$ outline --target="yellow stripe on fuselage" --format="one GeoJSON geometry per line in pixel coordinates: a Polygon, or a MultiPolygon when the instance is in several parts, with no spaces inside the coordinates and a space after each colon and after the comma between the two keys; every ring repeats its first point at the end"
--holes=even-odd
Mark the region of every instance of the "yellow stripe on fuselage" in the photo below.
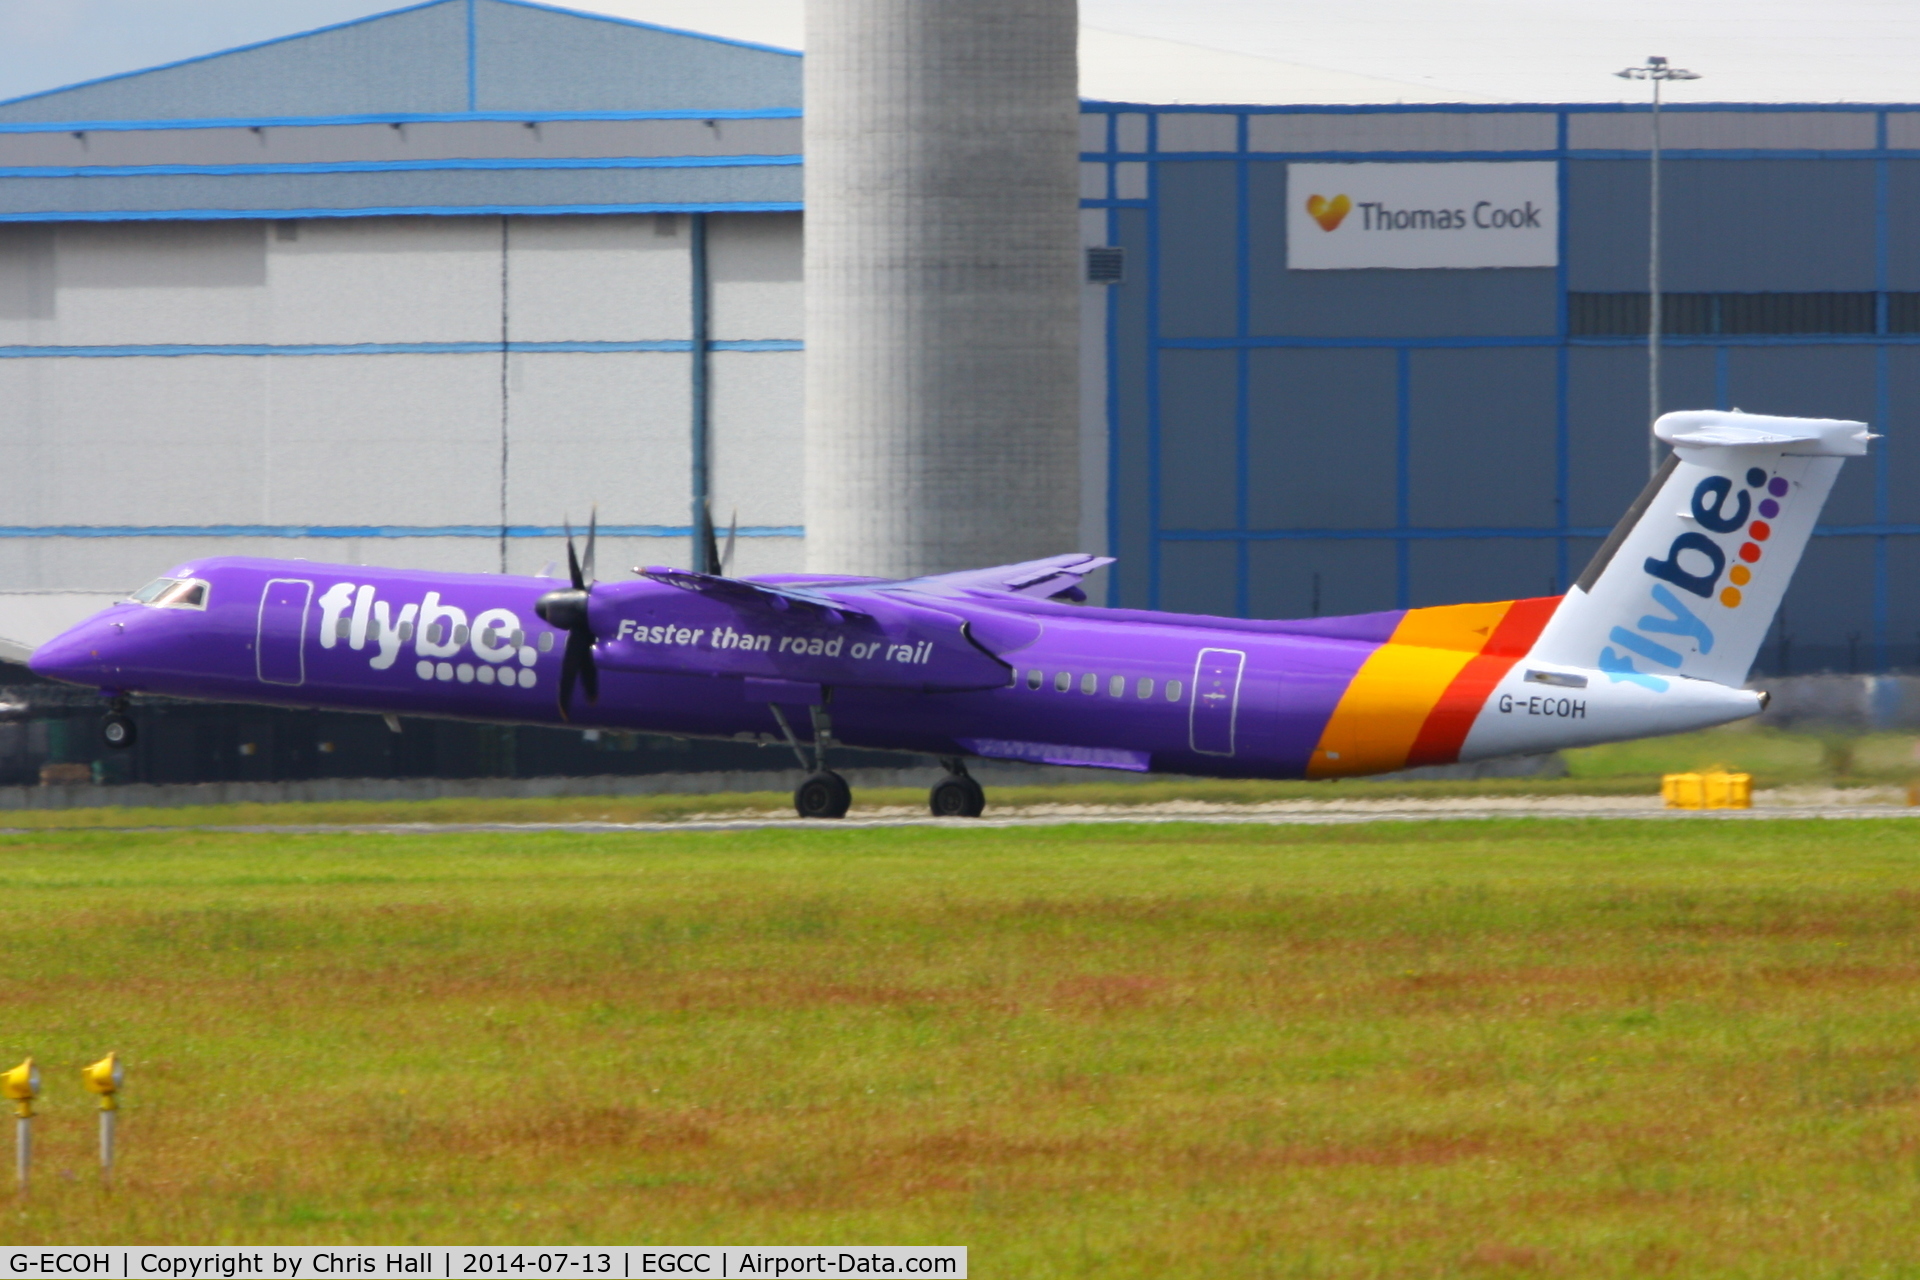
{"type": "Polygon", "coordinates": [[[1513,602],[1497,602],[1409,610],[1388,641],[1366,660],[1349,685],[1328,722],[1308,766],[1307,777],[1317,778],[1388,771],[1402,767],[1425,721],[1455,677],[1482,650],[1513,602]]]}

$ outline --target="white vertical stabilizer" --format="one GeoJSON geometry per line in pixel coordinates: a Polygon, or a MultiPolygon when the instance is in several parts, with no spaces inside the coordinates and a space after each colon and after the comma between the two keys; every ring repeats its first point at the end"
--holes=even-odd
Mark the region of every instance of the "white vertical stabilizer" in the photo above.
{"type": "Polygon", "coordinates": [[[1871,436],[1863,422],[1786,418],[1717,411],[1687,411],[1662,415],[1655,431],[1675,452],[1638,499],[1552,616],[1527,661],[1597,670],[1612,683],[1630,682],[1653,692],[1664,691],[1675,676],[1737,686],[1744,683],[1845,457],[1865,455],[1871,436]]]}

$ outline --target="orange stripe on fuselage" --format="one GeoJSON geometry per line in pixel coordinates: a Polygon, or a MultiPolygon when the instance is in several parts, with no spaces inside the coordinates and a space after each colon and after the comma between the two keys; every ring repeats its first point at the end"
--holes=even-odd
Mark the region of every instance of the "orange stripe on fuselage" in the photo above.
{"type": "Polygon", "coordinates": [[[1388,771],[1403,767],[1430,715],[1470,662],[1488,647],[1515,601],[1410,609],[1387,641],[1368,658],[1352,680],[1323,731],[1307,769],[1307,777],[1325,777],[1388,771]]]}
{"type": "Polygon", "coordinates": [[[1558,597],[1515,600],[1480,654],[1470,659],[1454,678],[1431,711],[1409,751],[1405,762],[1408,767],[1454,762],[1487,698],[1516,662],[1528,653],[1562,598],[1558,597]]]}

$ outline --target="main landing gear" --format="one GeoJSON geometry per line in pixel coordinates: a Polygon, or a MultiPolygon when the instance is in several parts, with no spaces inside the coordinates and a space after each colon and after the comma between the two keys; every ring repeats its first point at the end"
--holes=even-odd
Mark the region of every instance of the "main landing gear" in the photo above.
{"type": "Polygon", "coordinates": [[[819,770],[805,778],[794,793],[794,803],[797,814],[802,818],[836,819],[844,817],[850,808],[852,798],[850,786],[842,776],[829,770],[819,770]]]}
{"type": "MultiPolygon", "coordinates": [[[[822,690],[822,703],[810,707],[812,743],[803,745],[794,732],[780,704],[766,704],[803,769],[809,772],[793,793],[795,813],[802,819],[843,819],[852,805],[851,787],[843,777],[827,767],[826,751],[831,742],[831,720],[824,707],[831,697],[831,690],[822,690]],[[811,759],[805,746],[811,745],[811,759]]],[[[983,813],[987,800],[980,784],[968,774],[964,761],[958,757],[946,757],[940,760],[948,775],[933,786],[929,794],[929,810],[934,817],[978,818],[983,813]]]]}
{"type": "Polygon", "coordinates": [[[984,811],[986,800],[983,787],[967,773],[964,761],[956,757],[943,758],[941,762],[948,772],[946,777],[932,787],[929,794],[929,806],[931,814],[936,817],[978,818],[984,811]]]}
{"type": "MultiPolygon", "coordinates": [[[[810,772],[794,792],[794,805],[797,815],[804,819],[836,819],[844,817],[850,808],[852,799],[851,788],[842,776],[827,768],[826,749],[831,740],[831,721],[823,705],[810,706],[813,756],[811,760],[793,731],[779,704],[768,703],[769,708],[801,766],[810,772]]],[[[823,702],[831,696],[830,691],[823,691],[823,702]]]]}
{"type": "Polygon", "coordinates": [[[103,718],[100,729],[102,741],[107,748],[118,750],[130,749],[137,741],[137,729],[134,721],[128,713],[128,701],[124,698],[115,698],[109,704],[109,711],[103,718]]]}

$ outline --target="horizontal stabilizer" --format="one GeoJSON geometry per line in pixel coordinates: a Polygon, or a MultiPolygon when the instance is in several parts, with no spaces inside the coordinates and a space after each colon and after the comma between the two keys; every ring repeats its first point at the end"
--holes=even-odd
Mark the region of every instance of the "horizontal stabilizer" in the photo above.
{"type": "Polygon", "coordinates": [[[1784,450],[1796,456],[1865,456],[1869,441],[1876,438],[1861,421],[1789,418],[1747,414],[1735,411],[1698,410],[1669,413],[1659,418],[1655,425],[1655,436],[1679,449],[1715,447],[1794,446],[1784,450]]]}

